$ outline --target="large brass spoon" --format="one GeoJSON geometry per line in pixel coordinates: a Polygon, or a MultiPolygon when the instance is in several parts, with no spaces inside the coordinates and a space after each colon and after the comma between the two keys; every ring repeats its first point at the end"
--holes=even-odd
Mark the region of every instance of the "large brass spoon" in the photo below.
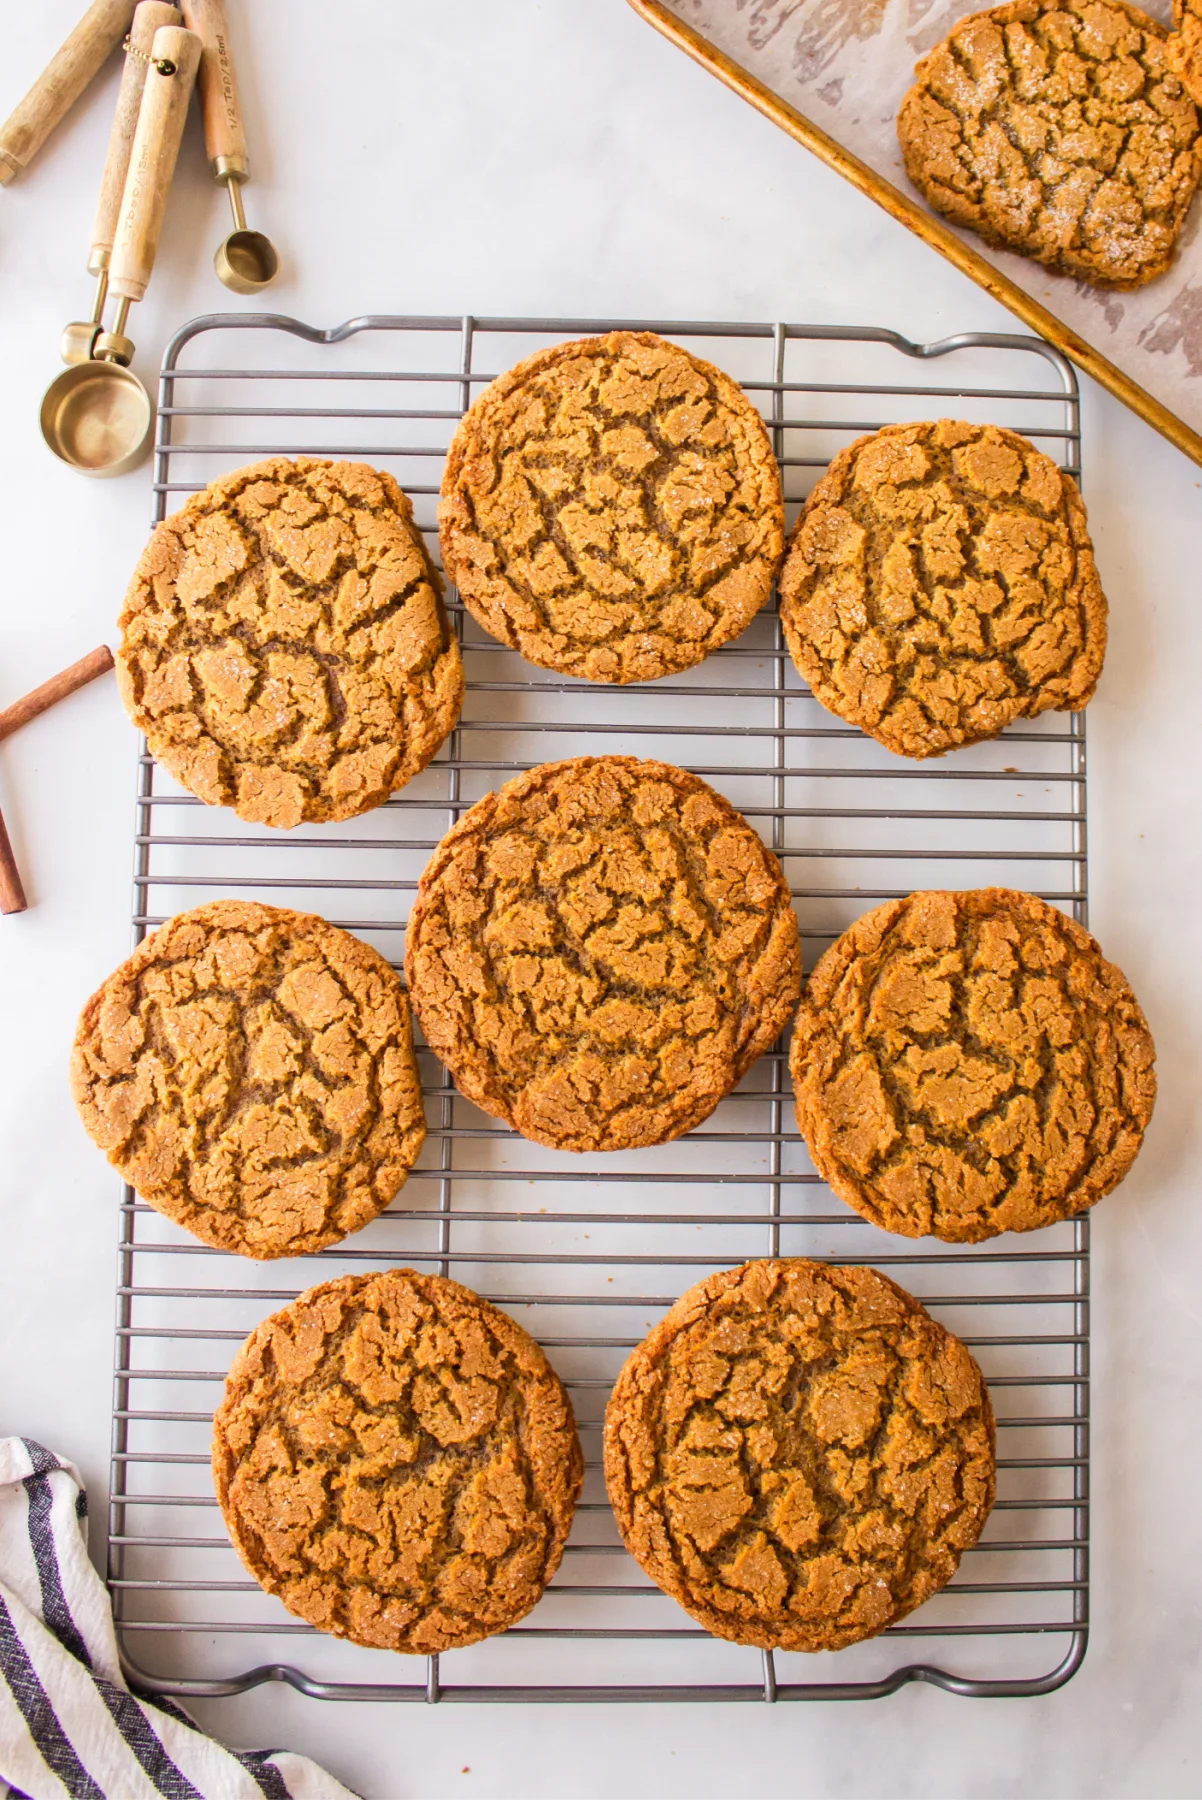
{"type": "Polygon", "coordinates": [[[96,279],[91,319],[68,324],[64,329],[61,346],[62,361],[69,365],[90,361],[102,330],[112,252],[125,182],[155,34],[160,27],[182,23],[177,7],[162,0],[140,0],[125,45],[126,57],[93,226],[87,268],[96,279]]]}
{"type": "Polygon", "coordinates": [[[129,367],[135,347],[125,333],[130,304],[143,298],[150,278],[201,48],[199,38],[188,30],[167,25],[155,33],[116,230],[108,286],[119,302],[112,330],[97,337],[93,358],[66,368],[48,388],[41,407],[41,433],[52,452],[71,467],[92,476],[110,476],[127,472],[140,462],[148,443],[155,412],[149,394],[129,367]]]}

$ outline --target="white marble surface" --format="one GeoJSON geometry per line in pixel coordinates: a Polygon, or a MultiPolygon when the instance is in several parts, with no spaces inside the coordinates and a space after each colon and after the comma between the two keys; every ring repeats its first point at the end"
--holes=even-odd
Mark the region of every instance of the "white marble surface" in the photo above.
{"type": "MultiPolygon", "coordinates": [[[[1161,1048],[1160,1108],[1138,1167],[1096,1216],[1094,1636],[1083,1672],[1047,1700],[969,1702],[917,1687],[876,1705],[761,1708],[452,1708],[321,1706],[274,1687],[197,1708],[209,1728],[239,1743],[286,1744],[313,1754],[373,1800],[485,1796],[1186,1796],[1202,1792],[1198,1731],[1202,1582],[1200,1391],[1202,1226],[1198,1206],[1202,977],[1196,945],[1200,864],[1202,474],[1099,392],[1086,387],[1086,492],[1113,619],[1109,665],[1090,715],[1093,927],[1140,992],[1161,1048]]],[[[918,338],[1009,323],[987,299],[646,29],[619,0],[375,0],[352,10],[305,0],[233,0],[257,177],[247,205],[285,255],[271,305],[324,325],[365,310],[817,319],[887,324],[918,338]]],[[[33,901],[28,914],[0,922],[0,1429],[36,1435],[78,1461],[98,1503],[107,1479],[115,1226],[113,1180],[77,1125],[65,1085],[65,1056],[79,1003],[126,951],[134,738],[108,682],[78,697],[0,748],[0,798],[33,901]]],[[[7,354],[0,389],[0,498],[5,556],[0,702],[13,697],[106,637],[148,524],[149,474],[89,483],[55,465],[37,437],[37,402],[56,365],[58,329],[87,303],[83,259],[117,74],[114,68],[24,180],[0,194],[0,283],[7,354]]],[[[135,323],[142,372],[153,372],[166,336],[187,316],[229,304],[210,268],[225,201],[207,182],[194,119],[153,285],[135,323]]],[[[79,10],[79,0],[43,0],[0,17],[0,108],[16,97],[79,10]]]]}

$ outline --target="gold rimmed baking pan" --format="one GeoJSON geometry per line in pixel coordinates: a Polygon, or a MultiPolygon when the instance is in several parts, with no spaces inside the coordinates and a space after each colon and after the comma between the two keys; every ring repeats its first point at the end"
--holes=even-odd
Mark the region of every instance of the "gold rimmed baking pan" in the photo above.
{"type": "MultiPolygon", "coordinates": [[[[1202,435],[952,228],[824,130],[695,27],[686,24],[664,0],[629,0],[629,4],[655,29],[872,200],[1045,339],[1198,464],[1202,466],[1202,435]]],[[[909,67],[900,72],[909,78],[909,67]]]]}

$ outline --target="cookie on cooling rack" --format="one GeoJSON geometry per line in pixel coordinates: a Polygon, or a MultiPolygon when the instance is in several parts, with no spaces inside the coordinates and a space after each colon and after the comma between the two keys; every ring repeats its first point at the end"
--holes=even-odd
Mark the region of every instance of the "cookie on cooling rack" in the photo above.
{"type": "Polygon", "coordinates": [[[443,840],[422,876],[408,930],[406,968],[413,1003],[428,1043],[472,1101],[537,1142],[572,1151],[623,1149],[666,1142],[703,1121],[789,1022],[800,990],[800,936],[781,866],[738,812],[701,779],[669,764],[624,757],[587,757],[536,767],[478,802],[443,840]]]}
{"type": "Polygon", "coordinates": [[[965,19],[916,65],[916,80],[898,111],[898,133],[907,174],[932,207],[991,242],[1098,286],[1130,290],[1158,277],[1171,263],[1202,169],[1198,112],[1169,61],[1165,27],[1123,0],[1013,0],[965,19]]]}
{"type": "Polygon", "coordinates": [[[1052,709],[1079,710],[1091,699],[1104,661],[1108,611],[1094,561],[1084,506],[1074,480],[1020,435],[1000,427],[945,420],[889,426],[841,450],[811,494],[792,534],[780,581],[781,619],[793,661],[819,702],[899,755],[921,758],[993,737],[1010,723],[1052,709]]]}
{"type": "Polygon", "coordinates": [[[318,917],[254,903],[218,901],[178,915],[150,935],[89,1000],[80,1019],[71,1059],[71,1087],[87,1132],[144,1200],[212,1246],[256,1258],[310,1254],[362,1227],[379,1214],[405,1182],[424,1141],[425,1122],[407,999],[398,976],[375,950],[318,917]]]}
{"type": "Polygon", "coordinates": [[[995,1491],[995,1425],[984,1378],[968,1350],[902,1288],[870,1268],[845,1268],[786,1258],[713,1274],[682,1296],[624,1366],[607,1407],[604,1436],[606,1485],[624,1542],[646,1573],[709,1631],[740,1644],[799,1651],[836,1650],[876,1634],[902,1618],[947,1583],[986,1522],[995,1491]]]}
{"type": "Polygon", "coordinates": [[[156,758],[176,780],[207,803],[231,806],[242,819],[277,827],[350,818],[382,803],[427,765],[458,720],[465,687],[459,649],[443,603],[442,584],[412,518],[411,504],[391,476],[360,464],[277,457],[221,478],[156,527],[136,571],[120,616],[119,685],[128,711],[156,758]]]}
{"type": "Polygon", "coordinates": [[[450,446],[438,516],[444,565],[467,607],[486,631],[537,665],[598,682],[648,681],[690,667],[745,629],[769,596],[784,544],[784,517],[779,474],[764,424],[737,384],[720,370],[650,332],[617,331],[542,350],[484,389],[462,421],[450,446]]]}
{"type": "Polygon", "coordinates": [[[994,888],[963,892],[923,892],[881,906],[863,916],[828,949],[810,975],[797,1017],[790,1054],[798,1121],[817,1170],[844,1201],[881,1228],[912,1238],[930,1234],[949,1242],[979,1242],[1006,1230],[1033,1230],[1086,1211],[1124,1177],[1137,1154],[1155,1102],[1154,1042],[1127,980],[1087,931],[1035,895],[994,888]]]}
{"type": "Polygon", "coordinates": [[[370,1647],[425,1654],[463,1646],[507,1629],[532,1609],[559,1565],[582,1483],[583,1463],[570,1401],[538,1345],[508,1316],[456,1282],[397,1269],[342,1278],[312,1289],[255,1328],[235,1358],[213,1426],[213,1470],[217,1495],[234,1547],[255,1579],[295,1614],[322,1630],[370,1647]]]}

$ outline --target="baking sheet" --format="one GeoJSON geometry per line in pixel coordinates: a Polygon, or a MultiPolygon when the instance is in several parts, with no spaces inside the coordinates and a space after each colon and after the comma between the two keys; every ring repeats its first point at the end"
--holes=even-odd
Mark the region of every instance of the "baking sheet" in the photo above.
{"type": "MultiPolygon", "coordinates": [[[[983,8],[953,0],[665,0],[669,10],[910,197],[916,192],[906,177],[894,125],[898,107],[913,78],[913,66],[964,17],[983,8]]],[[[1123,293],[1091,287],[1012,254],[990,248],[972,232],[956,234],[1082,336],[1194,429],[1202,430],[1202,201],[1196,199],[1182,234],[1178,259],[1167,274],[1142,289],[1123,293]]],[[[1164,25],[1170,24],[1171,0],[1151,0],[1144,10],[1164,25]]]]}

